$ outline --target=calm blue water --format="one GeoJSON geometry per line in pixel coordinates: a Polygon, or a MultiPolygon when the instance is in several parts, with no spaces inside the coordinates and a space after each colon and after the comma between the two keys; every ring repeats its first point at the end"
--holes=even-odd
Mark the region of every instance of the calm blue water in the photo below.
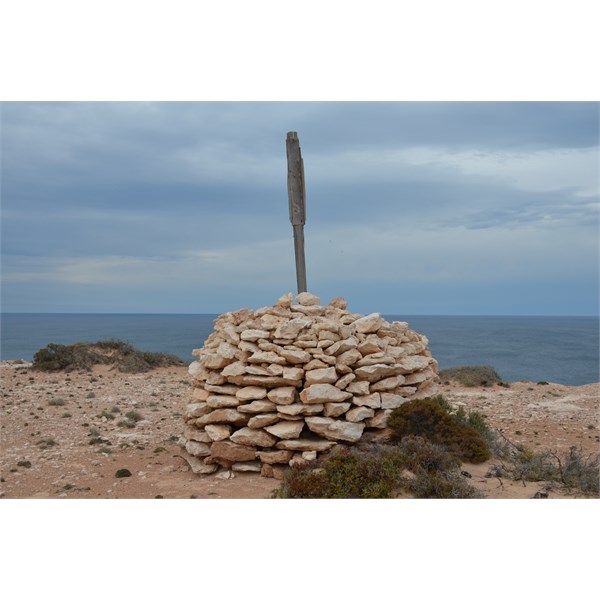
{"type": "MultiPolygon", "coordinates": [[[[458,366],[488,364],[494,366],[502,378],[508,381],[526,380],[535,382],[545,380],[570,385],[580,385],[600,381],[599,366],[599,317],[489,317],[385,315],[386,320],[407,320],[410,327],[429,338],[431,351],[442,369],[458,366]]],[[[79,341],[93,342],[102,339],[117,338],[132,343],[141,350],[176,354],[187,362],[192,362],[191,350],[200,347],[211,332],[215,315],[105,314],[1,314],[0,359],[32,359],[34,352],[50,343],[70,344],[79,341]]]]}

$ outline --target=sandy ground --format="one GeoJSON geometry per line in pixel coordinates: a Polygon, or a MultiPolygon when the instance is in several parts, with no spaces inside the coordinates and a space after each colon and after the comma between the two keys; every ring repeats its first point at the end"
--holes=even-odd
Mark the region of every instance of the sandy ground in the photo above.
{"type": "MultiPolygon", "coordinates": [[[[176,442],[183,428],[182,414],[191,394],[191,381],[186,368],[171,367],[141,374],[124,374],[97,366],[93,372],[43,373],[5,363],[1,363],[0,496],[4,498],[118,498],[137,499],[144,498],[253,499],[268,498],[281,482],[254,474],[236,474],[235,479],[223,480],[214,475],[197,477],[190,470],[176,442]],[[132,429],[119,424],[129,411],[136,411],[142,418],[132,429]],[[133,476],[121,478],[114,476],[119,469],[128,469],[133,476]]],[[[586,455],[600,451],[598,412],[600,384],[572,387],[555,384],[543,385],[519,382],[508,387],[466,388],[453,384],[441,386],[445,397],[453,403],[463,403],[466,409],[476,409],[488,416],[488,422],[515,443],[523,443],[535,450],[555,450],[562,454],[574,445],[586,455]]],[[[463,465],[472,476],[469,482],[490,498],[531,498],[544,487],[544,483],[526,483],[484,477],[493,460],[482,465],[463,465]]],[[[571,498],[584,496],[552,489],[549,498],[571,498]]]]}

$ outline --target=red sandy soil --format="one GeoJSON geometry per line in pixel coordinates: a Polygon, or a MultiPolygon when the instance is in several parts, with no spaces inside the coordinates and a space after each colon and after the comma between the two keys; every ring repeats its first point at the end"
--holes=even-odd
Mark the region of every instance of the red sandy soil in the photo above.
{"type": "MultiPolygon", "coordinates": [[[[1,387],[0,498],[128,498],[234,498],[238,499],[269,498],[281,482],[250,473],[237,473],[233,479],[193,475],[176,442],[183,429],[183,413],[191,394],[191,379],[185,367],[168,367],[141,374],[123,374],[105,367],[95,367],[93,372],[45,373],[3,362],[0,367],[1,387]],[[132,409],[143,417],[132,429],[119,424],[132,409]],[[92,429],[110,443],[90,443],[92,429]],[[120,469],[129,469],[132,477],[118,478],[114,474],[120,469]],[[44,449],[43,439],[56,442],[44,449]],[[103,412],[116,415],[114,419],[101,416],[103,412]]],[[[537,451],[553,450],[562,455],[575,445],[586,456],[599,451],[598,420],[600,384],[571,387],[556,384],[540,385],[520,381],[505,387],[466,388],[453,384],[442,386],[443,395],[452,403],[463,403],[467,410],[479,410],[487,416],[489,424],[515,443],[522,443],[537,451]]],[[[473,477],[468,481],[483,492],[487,498],[532,498],[545,484],[484,477],[488,468],[495,460],[483,464],[462,466],[473,477]]],[[[548,493],[551,498],[586,497],[580,494],[554,488],[548,493]]]]}

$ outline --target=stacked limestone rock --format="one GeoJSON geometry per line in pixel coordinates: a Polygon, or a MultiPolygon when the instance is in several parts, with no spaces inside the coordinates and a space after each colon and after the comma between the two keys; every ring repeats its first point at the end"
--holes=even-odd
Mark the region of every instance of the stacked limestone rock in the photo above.
{"type": "Polygon", "coordinates": [[[195,473],[207,474],[215,472],[221,466],[230,471],[257,471],[266,476],[281,476],[283,466],[306,463],[339,444],[351,444],[381,435],[390,411],[408,400],[431,396],[437,392],[437,363],[429,352],[427,338],[409,329],[406,322],[386,322],[378,312],[365,316],[348,312],[346,301],[339,297],[322,307],[318,297],[306,292],[298,295],[294,305],[292,293],[281,298],[275,306],[252,311],[247,309],[221,315],[215,321],[215,329],[202,348],[192,352],[198,358],[188,369],[194,380],[193,403],[187,406],[185,430],[180,442],[195,473]]]}

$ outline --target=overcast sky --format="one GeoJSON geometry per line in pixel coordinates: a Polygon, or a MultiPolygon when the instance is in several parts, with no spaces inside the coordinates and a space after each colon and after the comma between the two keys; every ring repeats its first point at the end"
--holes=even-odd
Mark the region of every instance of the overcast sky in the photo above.
{"type": "Polygon", "coordinates": [[[212,313],[273,304],[281,294],[295,290],[294,253],[288,211],[285,133],[298,131],[305,167],[307,197],[306,252],[308,288],[325,302],[338,295],[345,296],[353,311],[410,314],[592,315],[598,313],[598,103],[338,102],[33,103],[11,102],[2,104],[2,310],[6,312],[121,312],[212,313]]]}

